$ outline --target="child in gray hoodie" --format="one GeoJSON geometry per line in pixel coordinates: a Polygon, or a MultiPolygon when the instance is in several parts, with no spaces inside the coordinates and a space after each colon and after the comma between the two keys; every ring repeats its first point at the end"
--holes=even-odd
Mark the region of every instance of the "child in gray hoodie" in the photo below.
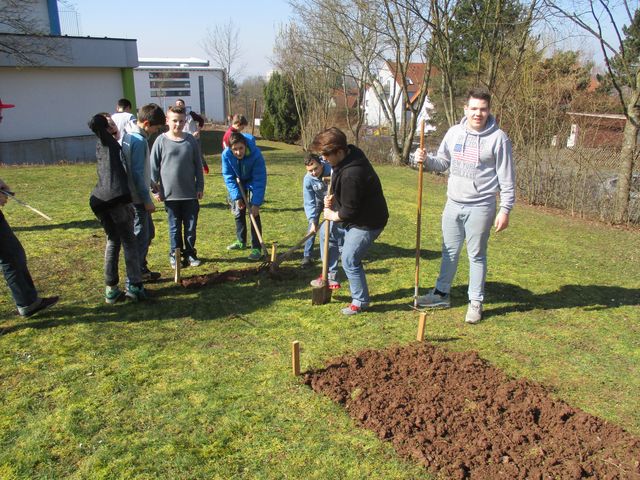
{"type": "Polygon", "coordinates": [[[417,160],[423,162],[428,170],[442,172],[449,170],[447,201],[442,217],[443,246],[440,273],[434,288],[425,295],[418,297],[417,304],[424,307],[450,307],[449,295],[463,244],[466,238],[470,268],[468,294],[469,302],[465,321],[474,325],[482,319],[487,263],[487,247],[491,226],[498,232],[507,228],[509,223],[509,215],[515,201],[515,174],[511,142],[505,133],[499,129],[495,119],[490,113],[491,95],[482,89],[473,89],[469,92],[465,110],[465,116],[460,124],[451,127],[443,139],[436,156],[428,156],[424,150],[417,150],[417,160]],[[497,204],[496,194],[500,196],[499,212],[497,204]]]}

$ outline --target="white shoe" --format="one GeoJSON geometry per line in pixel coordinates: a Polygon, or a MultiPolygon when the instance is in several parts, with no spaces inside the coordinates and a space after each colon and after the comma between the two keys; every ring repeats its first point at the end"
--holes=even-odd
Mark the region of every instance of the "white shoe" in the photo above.
{"type": "Polygon", "coordinates": [[[483,306],[481,302],[472,299],[469,303],[467,312],[465,318],[465,322],[471,324],[476,324],[482,320],[483,306]]]}
{"type": "Polygon", "coordinates": [[[417,297],[417,305],[423,307],[434,308],[438,307],[445,308],[450,308],[450,295],[446,294],[442,295],[435,293],[435,288],[429,292],[422,296],[417,297]]]}

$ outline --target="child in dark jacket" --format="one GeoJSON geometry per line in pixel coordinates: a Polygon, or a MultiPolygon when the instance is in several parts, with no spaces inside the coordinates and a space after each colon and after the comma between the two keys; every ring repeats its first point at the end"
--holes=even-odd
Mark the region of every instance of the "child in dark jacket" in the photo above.
{"type": "MultiPolygon", "coordinates": [[[[262,230],[260,215],[260,207],[263,203],[266,189],[267,175],[265,161],[260,149],[256,146],[255,139],[252,135],[235,132],[230,135],[230,146],[222,152],[222,173],[228,193],[228,199],[231,206],[231,211],[234,216],[236,225],[236,241],[227,247],[227,250],[246,249],[247,234],[246,225],[246,211],[249,207],[261,234],[262,230]],[[237,180],[238,178],[247,197],[251,205],[245,205],[237,180]]],[[[263,254],[257,233],[252,225],[251,232],[252,250],[248,258],[256,261],[262,259],[263,254]]]]}
{"type": "Polygon", "coordinates": [[[111,304],[116,302],[123,296],[119,286],[118,265],[120,248],[123,247],[128,281],[125,296],[135,301],[146,299],[146,293],[143,287],[137,243],[134,233],[134,214],[127,176],[120,155],[121,147],[114,136],[117,132],[117,128],[109,116],[104,114],[98,114],[93,116],[89,122],[89,127],[98,138],[96,150],[98,181],[90,196],[90,207],[102,225],[107,236],[105,255],[105,302],[111,304]]]}

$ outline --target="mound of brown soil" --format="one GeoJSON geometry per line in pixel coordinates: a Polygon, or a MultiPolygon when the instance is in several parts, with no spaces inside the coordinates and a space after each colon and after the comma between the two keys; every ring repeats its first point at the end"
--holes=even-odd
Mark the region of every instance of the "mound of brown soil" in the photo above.
{"type": "Polygon", "coordinates": [[[455,353],[441,349],[427,343],[417,343],[405,346],[380,351],[370,350],[332,360],[325,369],[305,373],[305,383],[343,405],[352,417],[383,439],[391,441],[400,455],[412,458],[443,478],[466,479],[640,479],[640,439],[615,426],[555,399],[544,387],[525,380],[513,380],[480,358],[476,352],[455,353]]]}
{"type": "Polygon", "coordinates": [[[181,285],[186,288],[200,288],[209,285],[213,285],[227,282],[238,281],[248,277],[253,276],[261,272],[265,268],[261,266],[260,267],[244,269],[232,269],[221,272],[216,272],[200,275],[190,276],[192,277],[181,278],[181,285]]]}

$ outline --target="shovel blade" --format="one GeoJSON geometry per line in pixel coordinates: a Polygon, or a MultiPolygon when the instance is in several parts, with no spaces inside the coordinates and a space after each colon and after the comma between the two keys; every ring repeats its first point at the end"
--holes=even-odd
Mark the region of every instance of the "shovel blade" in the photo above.
{"type": "Polygon", "coordinates": [[[323,305],[331,301],[332,292],[327,285],[320,287],[314,287],[312,290],[312,305],[323,305]]]}

